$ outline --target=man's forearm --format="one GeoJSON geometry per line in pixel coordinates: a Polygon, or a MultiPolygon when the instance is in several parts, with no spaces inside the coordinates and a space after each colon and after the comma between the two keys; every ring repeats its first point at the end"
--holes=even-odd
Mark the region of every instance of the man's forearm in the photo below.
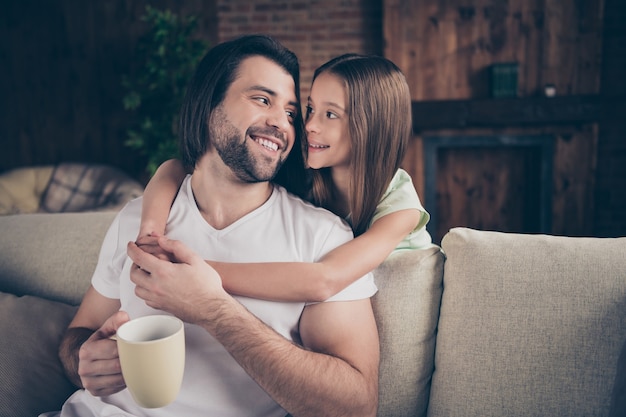
{"type": "Polygon", "coordinates": [[[297,417],[314,416],[373,416],[376,412],[378,394],[376,381],[372,384],[365,375],[342,359],[329,355],[309,351],[292,343],[267,326],[234,299],[223,303],[218,312],[211,312],[220,319],[206,321],[203,325],[230,353],[254,380],[277,402],[292,415],[297,417]]]}
{"type": "Polygon", "coordinates": [[[81,380],[78,371],[78,364],[79,360],[78,355],[80,348],[85,341],[92,335],[94,331],[90,329],[82,327],[68,328],[64,335],[59,348],[59,358],[63,366],[66,375],[71,382],[79,388],[83,388],[81,380]]]}

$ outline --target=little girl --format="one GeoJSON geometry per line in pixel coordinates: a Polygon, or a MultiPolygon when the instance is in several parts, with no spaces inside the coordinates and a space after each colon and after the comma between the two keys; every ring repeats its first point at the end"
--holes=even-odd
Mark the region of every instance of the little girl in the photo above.
{"type": "MultiPolygon", "coordinates": [[[[303,152],[311,175],[311,184],[308,197],[311,202],[327,209],[344,218],[352,227],[355,238],[332,251],[315,263],[284,262],[235,264],[207,261],[220,274],[225,289],[233,294],[269,300],[317,302],[327,299],[378,266],[395,250],[427,248],[433,244],[425,226],[430,217],[422,205],[409,175],[400,167],[411,133],[411,97],[404,75],[394,63],[382,57],[346,54],[329,61],[315,71],[306,107],[306,139],[303,152]]],[[[142,219],[138,241],[146,250],[155,251],[154,238],[164,233],[170,206],[186,173],[181,162],[172,159],[161,165],[144,191],[142,219]]]]}

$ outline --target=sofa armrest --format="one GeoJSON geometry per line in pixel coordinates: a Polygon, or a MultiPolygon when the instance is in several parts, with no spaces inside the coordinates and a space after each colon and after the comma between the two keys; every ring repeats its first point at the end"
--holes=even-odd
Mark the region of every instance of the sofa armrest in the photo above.
{"type": "Polygon", "coordinates": [[[103,238],[116,213],[111,212],[83,213],[33,214],[24,214],[0,216],[0,291],[11,293],[19,296],[28,294],[75,305],[79,303],[90,282],[91,276],[94,271],[103,238]]]}

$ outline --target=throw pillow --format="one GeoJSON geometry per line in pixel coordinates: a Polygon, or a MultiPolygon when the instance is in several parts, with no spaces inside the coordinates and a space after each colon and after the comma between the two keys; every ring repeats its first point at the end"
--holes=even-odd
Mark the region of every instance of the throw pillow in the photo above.
{"type": "Polygon", "coordinates": [[[31,296],[17,297],[11,294],[0,293],[0,348],[0,416],[32,417],[46,411],[59,410],[67,397],[76,390],[65,376],[57,354],[62,335],[74,314],[76,307],[31,296]]]}
{"type": "Polygon", "coordinates": [[[426,415],[429,399],[431,379],[434,368],[435,345],[436,331],[442,291],[442,280],[444,256],[439,247],[433,247],[429,249],[398,251],[392,253],[374,272],[375,280],[378,290],[372,301],[380,339],[379,409],[378,416],[385,417],[421,417],[426,415]]]}
{"type": "Polygon", "coordinates": [[[626,238],[592,238],[506,233],[454,228],[442,239],[442,247],[446,255],[444,285],[438,330],[434,372],[428,413],[430,417],[550,416],[593,417],[607,416],[620,351],[626,337],[626,258],[626,238]]]}
{"type": "Polygon", "coordinates": [[[41,205],[41,211],[52,213],[89,211],[94,210],[109,210],[118,211],[129,201],[140,196],[143,192],[143,186],[120,170],[112,166],[96,164],[68,163],[61,163],[54,168],[48,185],[42,196],[41,205]]]}
{"type": "Polygon", "coordinates": [[[38,211],[41,197],[50,179],[53,170],[53,166],[42,166],[40,167],[35,167],[17,168],[0,174],[0,215],[4,215],[24,213],[33,213],[38,211]]]}

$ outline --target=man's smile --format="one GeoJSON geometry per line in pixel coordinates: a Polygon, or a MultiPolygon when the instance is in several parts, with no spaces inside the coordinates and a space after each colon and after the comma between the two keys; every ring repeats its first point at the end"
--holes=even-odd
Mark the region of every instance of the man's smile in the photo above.
{"type": "Polygon", "coordinates": [[[275,152],[282,148],[282,144],[279,143],[276,139],[256,136],[251,136],[252,140],[267,149],[275,152]]]}

